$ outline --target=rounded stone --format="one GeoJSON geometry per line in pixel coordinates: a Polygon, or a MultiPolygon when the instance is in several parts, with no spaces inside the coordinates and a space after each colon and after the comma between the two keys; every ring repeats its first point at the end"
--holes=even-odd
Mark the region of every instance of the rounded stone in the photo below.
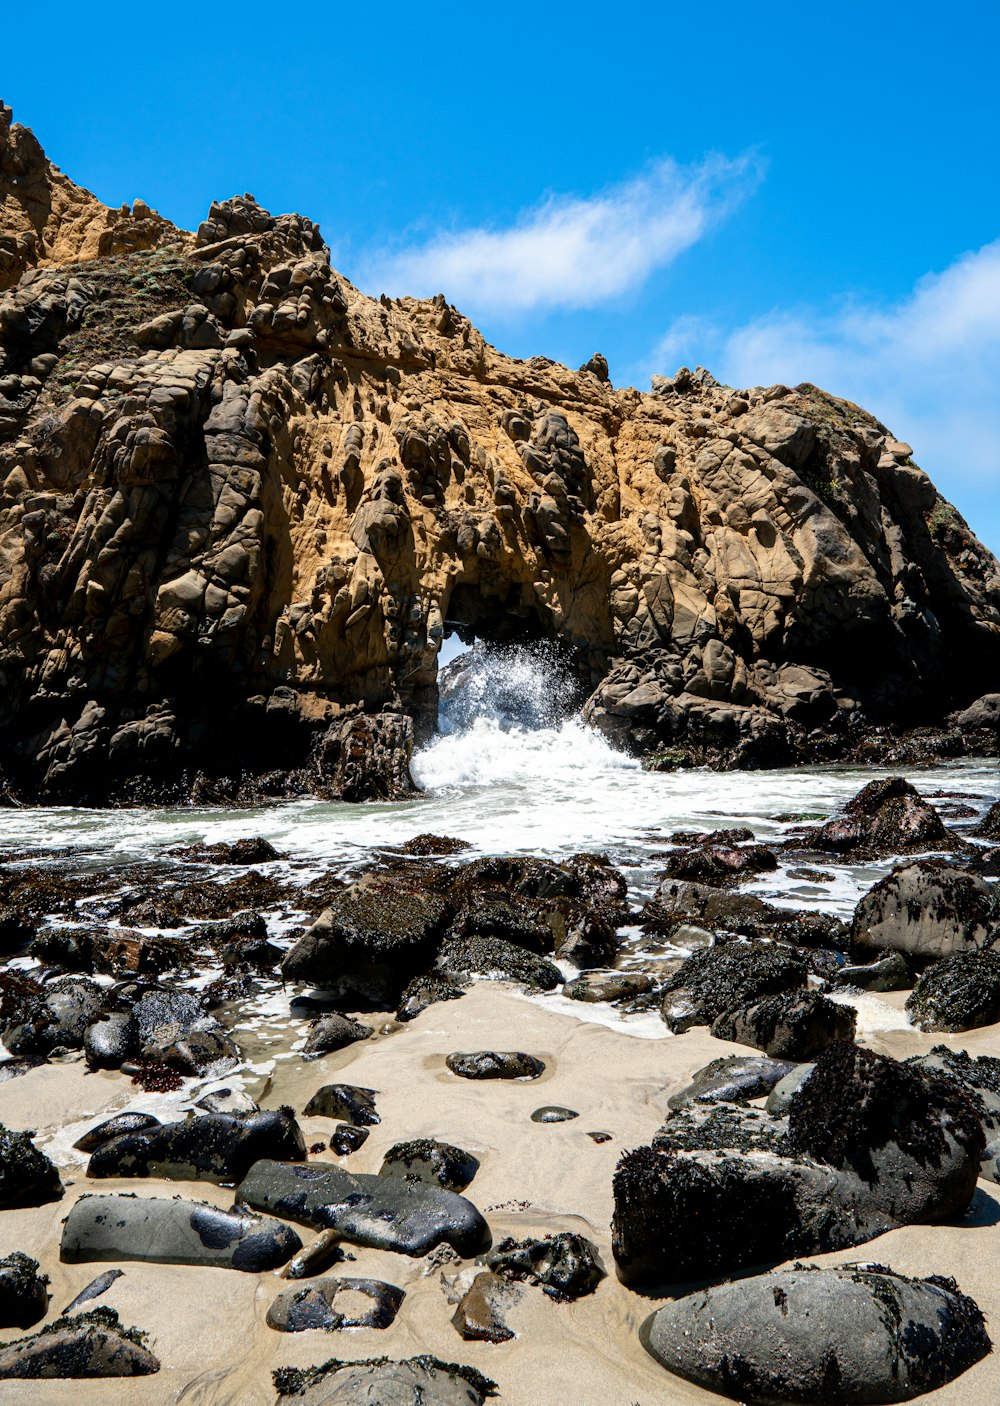
{"type": "Polygon", "coordinates": [[[552,1105],[537,1108],[531,1115],[531,1121],[538,1123],[558,1123],[576,1119],[579,1115],[577,1111],[564,1107],[552,1105]]]}

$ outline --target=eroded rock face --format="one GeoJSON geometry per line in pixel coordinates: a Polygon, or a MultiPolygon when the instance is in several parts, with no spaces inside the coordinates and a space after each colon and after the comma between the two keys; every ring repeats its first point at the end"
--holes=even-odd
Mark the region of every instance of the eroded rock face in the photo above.
{"type": "MultiPolygon", "coordinates": [[[[578,373],[540,358],[519,364],[501,355],[444,299],[371,300],[333,271],[318,227],[302,215],[272,216],[247,196],[216,203],[194,237],[178,233],[141,203],[114,213],[51,168],[34,137],[0,114],[0,506],[0,732],[14,784],[29,799],[299,794],[390,795],[408,788],[409,719],[419,736],[436,716],[437,652],[448,622],[498,638],[548,638],[567,648],[589,699],[585,715],[620,745],[743,766],[852,751],[858,719],[940,723],[994,686],[1000,662],[1000,588],[995,561],[885,428],[864,412],[809,385],[731,390],[703,371],[656,378],[652,393],[613,388],[596,359],[578,373]]],[[[997,746],[988,708],[951,735],[955,746],[997,746]]]]}

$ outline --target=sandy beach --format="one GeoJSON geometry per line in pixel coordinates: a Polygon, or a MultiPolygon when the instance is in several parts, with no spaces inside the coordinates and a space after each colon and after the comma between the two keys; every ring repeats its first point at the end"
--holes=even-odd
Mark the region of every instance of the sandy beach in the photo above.
{"type": "MultiPolygon", "coordinates": [[[[265,1325],[266,1310],[287,1281],[220,1269],[124,1263],[124,1273],[99,1301],[118,1310],[124,1323],[145,1329],[163,1368],[155,1376],[127,1381],[4,1382],[3,1398],[20,1406],[51,1406],[90,1401],[139,1406],[270,1406],[275,1396],[269,1373],[278,1366],[426,1353],[477,1367],[496,1381],[508,1406],[574,1401],[581,1406],[652,1406],[656,1403],[705,1403],[720,1399],[664,1372],[642,1349],[636,1329],[660,1301],[626,1289],[617,1280],[611,1255],[612,1173],[621,1151],[649,1140],[663,1122],[667,1097],[711,1059],[741,1050],[700,1030],[648,1039],[546,1009],[560,999],[529,998],[496,983],[479,982],[462,1000],[435,1005],[407,1027],[367,1017],[380,1031],[368,1041],[314,1061],[279,1057],[262,1105],[290,1104],[298,1113],[320,1085],[337,1080],[377,1089],[381,1123],[358,1152],[340,1162],[354,1171],[377,1171],[387,1147],[403,1139],[435,1136],[472,1152],[482,1165],[466,1194],[486,1216],[495,1242],[505,1236],[575,1230],[596,1242],[609,1273],[593,1294],[571,1303],[554,1303],[537,1288],[523,1287],[505,1315],[517,1337],[504,1344],[463,1342],[452,1325],[445,1283],[464,1267],[354,1247],[355,1261],[329,1271],[384,1279],[407,1292],[402,1309],[390,1329],[280,1334],[265,1325]],[[468,1082],[449,1073],[443,1059],[454,1050],[521,1049],[545,1060],[546,1072],[534,1082],[468,1082]],[[558,1125],[531,1123],[531,1111],[550,1102],[572,1107],[581,1117],[558,1125]],[[612,1140],[598,1145],[588,1132],[609,1131],[612,1140]]],[[[0,1086],[0,1120],[12,1128],[33,1127],[61,1168],[67,1191],[58,1204],[3,1213],[4,1249],[19,1248],[36,1257],[51,1277],[52,1309],[61,1309],[106,1266],[59,1263],[60,1226],[74,1199],[90,1191],[182,1196],[228,1207],[232,1193],[208,1182],[87,1181],[84,1155],[67,1150],[79,1132],[128,1105],[156,1113],[177,1096],[138,1092],[120,1073],[86,1073],[82,1061],[45,1065],[0,1086]]],[[[1000,1190],[982,1181],[970,1213],[960,1224],[901,1228],[853,1251],[816,1258],[815,1263],[882,1262],[903,1273],[952,1275],[993,1322],[1000,1321],[1000,1289],[993,1266],[1000,1251],[1000,1190]]],[[[967,1404],[992,1400],[1000,1388],[1000,1367],[994,1354],[926,1400],[967,1404]]],[[[902,1028],[858,1035],[861,1044],[898,1058],[925,1051],[943,1039],[902,1028]]],[[[1000,1029],[994,1027],[943,1040],[973,1054],[1000,1054],[1000,1029]]],[[[903,1002],[903,992],[866,1000],[867,1014],[887,1024],[903,1002]]],[[[307,1144],[331,1133],[330,1119],[302,1119],[307,1144]]],[[[285,1041],[297,1033],[294,1021],[286,1023],[285,1041]]]]}

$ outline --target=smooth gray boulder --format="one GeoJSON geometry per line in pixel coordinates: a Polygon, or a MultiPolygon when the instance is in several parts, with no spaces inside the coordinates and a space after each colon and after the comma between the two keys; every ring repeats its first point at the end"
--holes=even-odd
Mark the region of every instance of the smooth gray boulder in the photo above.
{"type": "Polygon", "coordinates": [[[920,967],[931,961],[982,948],[1000,936],[1000,897],[995,886],[969,870],[959,869],[940,859],[924,859],[895,869],[863,895],[856,908],[851,929],[851,954],[854,959],[897,951],[920,967]]]}
{"type": "Polygon", "coordinates": [[[290,1226],[243,1209],[226,1212],[206,1203],[173,1198],[141,1198],[128,1195],[86,1195],[76,1202],[65,1221],[60,1248],[60,1260],[70,1263],[129,1260],[227,1268],[256,1273],[278,1268],[303,1247],[300,1237],[290,1226]]]}
{"type": "Polygon", "coordinates": [[[450,1244],[463,1258],[473,1256],[489,1242],[489,1228],[479,1211],[464,1197],[437,1187],[410,1183],[398,1177],[351,1173],[332,1163],[299,1164],[259,1161],[235,1192],[238,1202],[321,1229],[334,1229],[349,1243],[421,1257],[440,1243],[450,1244]]]}
{"type": "Polygon", "coordinates": [[[804,1062],[795,1065],[774,1087],[766,1100],[765,1109],[769,1114],[782,1115],[787,1113],[793,1097],[815,1068],[814,1062],[804,1062]]]}
{"type": "Polygon", "coordinates": [[[643,1324],[639,1334],[649,1354],[670,1371],[709,1390],[764,1406],[849,1406],[906,1401],[945,1385],[992,1350],[981,1310],[948,1278],[910,1279],[879,1266],[846,1266],[827,1269],[796,1267],[703,1289],[662,1307],[643,1324]]]}
{"type": "Polygon", "coordinates": [[[495,1395],[495,1383],[473,1368],[444,1362],[428,1354],[401,1361],[374,1360],[349,1363],[336,1361],[314,1368],[282,1368],[273,1374],[278,1394],[276,1406],[326,1406],[415,1406],[481,1406],[486,1397],[495,1395]]]}

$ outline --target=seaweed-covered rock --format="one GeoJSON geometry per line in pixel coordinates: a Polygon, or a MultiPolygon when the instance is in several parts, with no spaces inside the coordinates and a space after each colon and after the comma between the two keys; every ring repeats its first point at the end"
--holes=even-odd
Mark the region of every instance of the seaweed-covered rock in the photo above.
{"type": "Polygon", "coordinates": [[[283,1291],[273,1301],[266,1315],[267,1326],[281,1332],[296,1332],[312,1329],[331,1331],[343,1328],[364,1328],[385,1329],[392,1324],[405,1297],[404,1291],[382,1281],[364,1278],[329,1278],[317,1278],[302,1288],[283,1291]]]}
{"type": "Polygon", "coordinates": [[[856,956],[898,951],[919,966],[936,959],[990,945],[1000,934],[1000,897],[995,887],[973,872],[956,868],[942,860],[932,859],[901,866],[874,885],[857,904],[852,925],[851,950],[856,956]]]}
{"type": "Polygon", "coordinates": [[[711,1034],[717,1038],[757,1047],[776,1060],[805,1061],[836,1041],[851,1041],[854,1037],[857,1013],[849,1006],[837,1003],[815,991],[787,992],[768,997],[744,1010],[725,1012],[716,1019],[711,1028],[711,1034]]]}
{"type": "Polygon", "coordinates": [[[811,849],[839,853],[864,850],[879,854],[891,854],[917,849],[948,849],[954,847],[954,840],[936,809],[927,801],[902,776],[870,782],[847,803],[841,816],[807,833],[807,843],[811,849]]]}
{"type": "Polygon", "coordinates": [[[10,1130],[0,1123],[0,1209],[35,1206],[58,1200],[63,1196],[64,1190],[57,1169],[48,1156],[36,1147],[29,1132],[10,1130]]]}
{"type": "Polygon", "coordinates": [[[841,950],[846,948],[848,933],[844,924],[832,914],[776,907],[755,895],[734,893],[707,884],[668,878],[658,888],[654,897],[642,909],[642,927],[649,933],[669,936],[679,924],[690,924],[716,931],[802,947],[841,950]]]}
{"type": "Polygon", "coordinates": [[[758,1056],[735,1056],[722,1056],[694,1073],[689,1083],[667,1100],[669,1109],[679,1109],[694,1101],[736,1101],[756,1098],[768,1093],[796,1066],[788,1061],[758,1056]]]}
{"type": "Polygon", "coordinates": [[[981,838],[1000,842],[1000,800],[993,803],[980,822],[975,828],[972,833],[981,838]]]}
{"type": "Polygon", "coordinates": [[[0,1259],[0,1327],[30,1327],[45,1315],[48,1305],[48,1276],[39,1274],[39,1263],[22,1252],[14,1251],[0,1259]]]}
{"type": "Polygon", "coordinates": [[[452,1191],[460,1192],[472,1182],[479,1168],[478,1159],[456,1146],[431,1139],[417,1139],[395,1144],[385,1153],[379,1175],[399,1177],[406,1181],[439,1186],[452,1191]]]}
{"type": "Polygon", "coordinates": [[[442,973],[431,971],[413,979],[407,985],[402,993],[399,1006],[395,1015],[396,1020],[402,1023],[406,1023],[414,1019],[431,1005],[441,1001],[458,999],[466,994],[466,986],[448,978],[442,973]]]}
{"type": "Polygon", "coordinates": [[[313,1095],[305,1107],[304,1112],[307,1116],[322,1116],[345,1120],[356,1127],[367,1127],[379,1125],[381,1120],[375,1106],[376,1090],[344,1084],[330,1084],[322,1087],[313,1095]]]}
{"type": "Polygon", "coordinates": [[[753,877],[757,874],[777,870],[778,861],[773,851],[764,846],[754,844],[741,846],[722,843],[707,843],[680,850],[668,857],[663,871],[665,878],[685,880],[719,886],[734,884],[753,877]]]}
{"type": "Polygon", "coordinates": [[[519,1240],[509,1237],[498,1243],[483,1259],[496,1275],[541,1286],[549,1296],[556,1299],[575,1299],[593,1292],[600,1280],[606,1276],[597,1248],[589,1239],[572,1232],[562,1232],[556,1235],[519,1240]]]}
{"type": "Polygon", "coordinates": [[[279,1109],[246,1114],[206,1113],[181,1122],[123,1132],[100,1143],[91,1156],[87,1175],[94,1178],[155,1176],[185,1180],[208,1180],[223,1183],[240,1182],[256,1161],[265,1158],[304,1162],[306,1151],[302,1133],[290,1109],[279,1109]]]}
{"type": "Polygon", "coordinates": [[[643,1324],[640,1335],[647,1350],[667,1369],[709,1390],[741,1400],[804,1406],[859,1406],[863,1403],[905,1401],[947,1384],[992,1350],[982,1313],[974,1301],[961,1293],[954,1281],[939,1276],[912,1280],[881,1266],[852,1265],[839,1268],[794,1267],[701,1290],[662,1307],[643,1324]]]}
{"type": "Polygon", "coordinates": [[[479,1080],[504,1079],[533,1079],[539,1077],[545,1068],[544,1062],[526,1053],[511,1051],[481,1051],[465,1053],[456,1052],[446,1057],[446,1066],[454,1073],[464,1078],[479,1080]]]}
{"type": "Polygon", "coordinates": [[[123,1328],[115,1311],[104,1307],[58,1320],[32,1335],[0,1346],[0,1379],[74,1379],[131,1377],[148,1375],[161,1369],[159,1361],[144,1344],[146,1336],[134,1329],[123,1328]]]}
{"type": "Polygon", "coordinates": [[[292,947],[281,965],[285,980],[308,982],[334,991],[343,1000],[390,1008],[395,1005],[408,981],[431,964],[450,909],[440,896],[421,889],[411,878],[371,874],[334,896],[330,905],[292,947]]]}
{"type": "Polygon", "coordinates": [[[443,943],[437,959],[437,968],[453,981],[473,978],[517,982],[537,990],[550,990],[563,982],[563,975],[552,962],[516,944],[499,937],[476,935],[453,934],[443,943]]]}
{"type": "Polygon", "coordinates": [[[400,1178],[351,1173],[331,1163],[305,1165],[264,1161],[257,1162],[237,1190],[237,1200],[257,1209],[288,1217],[315,1227],[337,1230],[346,1242],[420,1257],[441,1243],[450,1244],[463,1258],[477,1253],[489,1239],[488,1226],[478,1211],[466,1198],[440,1188],[406,1182],[400,1178]]]}
{"type": "Polygon", "coordinates": [[[906,959],[898,952],[890,952],[875,961],[862,965],[844,965],[831,975],[830,980],[836,986],[876,993],[910,989],[913,983],[913,977],[906,959]]]}
{"type": "Polygon", "coordinates": [[[588,1003],[613,1002],[629,999],[642,995],[653,988],[653,979],[646,972],[607,970],[603,971],[587,971],[565,985],[563,993],[568,998],[588,1003]]]}
{"type": "Polygon", "coordinates": [[[125,1260],[209,1266],[259,1273],[280,1267],[303,1247],[295,1230],[279,1221],[260,1216],[243,1207],[226,1212],[206,1203],[172,1198],[141,1198],[128,1195],[87,1195],[75,1202],[64,1224],[59,1257],[66,1263],[125,1260]]]}
{"type": "Polygon", "coordinates": [[[377,1402],[391,1403],[395,1406],[481,1406],[485,1399],[496,1394],[496,1385],[476,1369],[442,1361],[428,1354],[400,1361],[393,1361],[382,1358],[358,1362],[346,1362],[336,1359],[312,1368],[281,1368],[273,1374],[278,1396],[276,1406],[292,1400],[295,1406],[373,1406],[377,1402]]]}
{"type": "Polygon", "coordinates": [[[676,1282],[728,1274],[740,1268],[853,1246],[898,1225],[936,1221],[963,1214],[974,1192],[985,1140],[974,1107],[954,1085],[852,1045],[838,1043],[821,1053],[808,1079],[791,1096],[788,1120],[742,1104],[690,1105],[672,1115],[651,1146],[624,1154],[614,1176],[613,1249],[621,1278],[629,1284],[676,1282]]]}
{"type": "Polygon", "coordinates": [[[697,952],[687,959],[665,984],[660,1013],[668,1026],[676,1034],[698,1024],[711,1025],[720,1015],[745,1006],[756,999],[805,987],[808,972],[805,961],[789,949],[772,944],[732,941],[697,952]]]}
{"type": "Polygon", "coordinates": [[[334,1013],[320,1018],[311,1025],[303,1051],[304,1057],[313,1058],[326,1053],[336,1052],[352,1043],[369,1038],[373,1033],[371,1027],[340,1014],[334,1013]]]}
{"type": "Polygon", "coordinates": [[[230,1071],[240,1060],[240,1052],[232,1038],[208,1011],[202,1000],[191,992],[159,987],[142,993],[131,1008],[142,1060],[166,1065],[184,1075],[217,1076],[230,1071]]]}
{"type": "Polygon", "coordinates": [[[135,1022],[128,1012],[112,1012],[89,1024],[84,1032],[83,1047],[87,1064],[92,1069],[119,1069],[123,1063],[138,1054],[138,1034],[135,1022]]]}
{"type": "Polygon", "coordinates": [[[81,1048],[87,1027],[101,1011],[105,998],[101,988],[87,977],[78,975],[60,977],[43,985],[18,973],[16,978],[5,977],[2,1011],[2,1039],[12,1055],[46,1055],[58,1048],[81,1048]]]}
{"type": "Polygon", "coordinates": [[[1000,951],[990,949],[955,954],[934,963],[921,975],[906,1003],[906,1010],[918,1028],[925,1031],[958,1032],[996,1023],[1000,1018],[1000,951]]]}

